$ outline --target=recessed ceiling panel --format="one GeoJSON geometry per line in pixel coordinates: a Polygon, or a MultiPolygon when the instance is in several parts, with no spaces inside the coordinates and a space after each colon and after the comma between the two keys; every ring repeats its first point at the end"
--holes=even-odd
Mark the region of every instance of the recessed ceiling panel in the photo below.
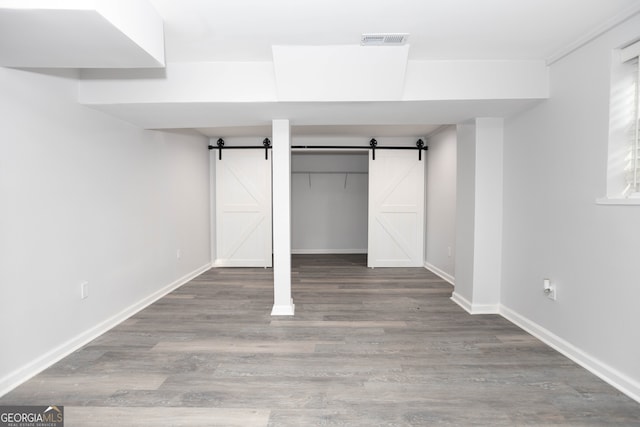
{"type": "Polygon", "coordinates": [[[273,55],[278,101],[363,101],[398,100],[402,98],[409,45],[394,47],[367,47],[356,45],[343,45],[339,46],[273,46],[273,55]]]}

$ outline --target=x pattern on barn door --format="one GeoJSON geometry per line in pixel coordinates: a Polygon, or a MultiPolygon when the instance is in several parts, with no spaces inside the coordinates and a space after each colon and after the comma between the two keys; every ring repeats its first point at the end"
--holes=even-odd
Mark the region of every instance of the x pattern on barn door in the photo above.
{"type": "Polygon", "coordinates": [[[374,161],[370,156],[369,165],[369,216],[368,267],[423,267],[424,223],[424,164],[413,151],[378,150],[374,161]]]}
{"type": "Polygon", "coordinates": [[[227,150],[221,158],[216,157],[216,266],[251,267],[272,267],[271,175],[271,159],[265,160],[264,150],[227,150]]]}

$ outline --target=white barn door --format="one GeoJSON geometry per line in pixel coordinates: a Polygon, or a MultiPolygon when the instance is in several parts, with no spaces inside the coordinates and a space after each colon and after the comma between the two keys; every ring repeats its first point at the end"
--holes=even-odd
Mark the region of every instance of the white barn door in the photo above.
{"type": "Polygon", "coordinates": [[[216,255],[215,266],[250,267],[272,267],[271,156],[266,161],[264,150],[246,150],[223,150],[221,159],[216,155],[216,255]]]}
{"type": "Polygon", "coordinates": [[[370,153],[369,162],[368,267],[421,267],[425,264],[423,260],[424,232],[424,160],[419,162],[417,150],[376,150],[374,161],[370,153]]]}

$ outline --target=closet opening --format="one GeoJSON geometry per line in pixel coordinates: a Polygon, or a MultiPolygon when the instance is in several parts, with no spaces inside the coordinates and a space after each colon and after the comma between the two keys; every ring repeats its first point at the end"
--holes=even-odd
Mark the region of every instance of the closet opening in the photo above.
{"type": "Polygon", "coordinates": [[[292,254],[297,255],[331,254],[340,255],[345,258],[364,259],[366,264],[366,257],[368,245],[368,193],[369,150],[308,150],[298,151],[293,149],[291,155],[292,254]]]}
{"type": "Polygon", "coordinates": [[[293,144],[291,154],[292,254],[366,254],[367,267],[420,267],[424,265],[424,182],[425,162],[421,153],[427,149],[421,139],[413,147],[398,140],[378,146],[376,140],[372,138],[369,146],[300,145],[293,144]]]}

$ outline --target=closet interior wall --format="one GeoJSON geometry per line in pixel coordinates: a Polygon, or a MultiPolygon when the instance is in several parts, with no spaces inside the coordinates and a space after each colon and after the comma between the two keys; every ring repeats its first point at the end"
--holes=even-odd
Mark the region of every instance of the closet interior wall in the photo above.
{"type": "Polygon", "coordinates": [[[368,151],[354,152],[293,152],[292,157],[292,253],[367,253],[368,151]]]}

